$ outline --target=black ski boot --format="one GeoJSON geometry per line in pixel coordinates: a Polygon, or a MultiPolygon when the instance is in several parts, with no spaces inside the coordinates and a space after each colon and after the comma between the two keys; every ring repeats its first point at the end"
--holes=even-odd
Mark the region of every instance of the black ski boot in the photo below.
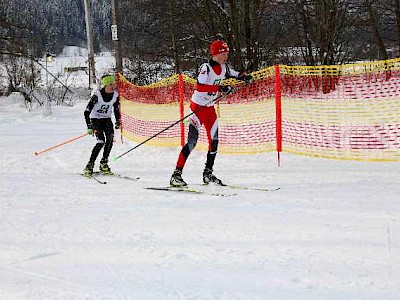
{"type": "Polygon", "coordinates": [[[203,172],[203,180],[204,184],[209,184],[211,182],[222,186],[226,184],[223,184],[221,180],[217,178],[213,173],[212,175],[213,170],[209,168],[205,168],[203,172]]]}
{"type": "Polygon", "coordinates": [[[187,184],[182,178],[182,170],[176,169],[175,169],[171,177],[170,181],[170,185],[173,186],[178,186],[176,187],[183,186],[187,186],[187,184]]]}

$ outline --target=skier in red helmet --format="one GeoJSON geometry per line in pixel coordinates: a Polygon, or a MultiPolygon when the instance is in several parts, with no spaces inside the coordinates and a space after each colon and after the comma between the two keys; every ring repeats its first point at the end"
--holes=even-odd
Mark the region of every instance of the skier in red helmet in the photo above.
{"type": "Polygon", "coordinates": [[[212,57],[209,61],[201,66],[197,78],[197,86],[191,98],[190,108],[193,113],[189,120],[189,128],[187,142],[183,147],[178,157],[175,169],[171,177],[170,182],[170,186],[187,186],[186,182],[182,179],[182,171],[185,165],[187,159],[191,152],[196,146],[202,124],[205,127],[208,140],[208,149],[207,158],[203,175],[203,181],[206,185],[211,182],[222,186],[222,181],[213,174],[213,168],[218,146],[218,122],[213,100],[217,99],[217,93],[221,92],[227,95],[234,92],[234,88],[229,85],[220,85],[223,80],[227,78],[235,78],[248,82],[252,82],[252,76],[245,73],[241,73],[229,67],[226,63],[228,59],[229,51],[228,44],[220,40],[215,40],[210,45],[210,53],[212,57]]]}

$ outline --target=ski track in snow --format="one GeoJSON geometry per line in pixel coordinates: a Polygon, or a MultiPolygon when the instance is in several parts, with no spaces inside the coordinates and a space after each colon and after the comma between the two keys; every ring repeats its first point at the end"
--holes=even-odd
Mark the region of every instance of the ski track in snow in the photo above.
{"type": "MultiPolygon", "coordinates": [[[[369,163],[334,161],[283,154],[282,168],[278,168],[275,153],[240,156],[217,155],[215,173],[229,184],[257,187],[282,187],[277,193],[248,190],[234,190],[237,196],[221,197],[145,190],[144,186],[167,186],[180,149],[142,146],[110,165],[114,171],[129,176],[141,176],[137,182],[102,176],[108,183],[104,186],[76,174],[84,168],[96,140],[87,137],[38,156],[32,153],[86,132],[83,113],[86,103],[81,102],[74,107],[52,107],[53,115],[46,117],[39,111],[27,112],[17,104],[2,105],[0,114],[1,150],[0,167],[0,299],[299,299],[400,299],[400,276],[399,163],[369,163]]],[[[188,183],[199,184],[206,153],[194,150],[182,175],[188,183]]],[[[117,130],[111,157],[118,155],[136,145],[128,141],[122,144],[117,130]]],[[[209,190],[223,190],[211,186],[209,190]]]]}

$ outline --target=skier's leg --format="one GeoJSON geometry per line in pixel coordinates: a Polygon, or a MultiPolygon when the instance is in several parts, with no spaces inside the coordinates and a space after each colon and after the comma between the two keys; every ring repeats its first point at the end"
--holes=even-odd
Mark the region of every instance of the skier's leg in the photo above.
{"type": "Polygon", "coordinates": [[[104,132],[99,128],[98,127],[95,131],[96,139],[96,144],[92,150],[90,158],[84,170],[84,174],[87,175],[92,175],[95,162],[100,152],[104,145],[105,138],[104,136],[104,132]]]}
{"type": "Polygon", "coordinates": [[[103,154],[102,161],[108,162],[108,159],[113,145],[114,135],[114,131],[113,124],[111,120],[112,119],[106,119],[105,124],[105,142],[103,154]]]}
{"type": "Polygon", "coordinates": [[[203,172],[203,182],[205,183],[214,182],[218,184],[222,184],[221,180],[216,177],[213,173],[213,168],[215,160],[216,155],[218,150],[218,123],[217,116],[214,109],[213,109],[206,121],[205,120],[204,124],[207,134],[209,146],[208,148],[207,159],[205,164],[205,168],[203,172]]]}
{"type": "Polygon", "coordinates": [[[104,147],[103,156],[100,162],[100,172],[103,174],[108,174],[108,175],[112,174],[110,167],[108,165],[108,159],[113,145],[114,133],[113,123],[112,123],[111,119],[104,119],[105,137],[105,143],[104,147]]]}
{"type": "Polygon", "coordinates": [[[187,142],[183,147],[179,155],[178,160],[176,166],[176,168],[181,170],[183,169],[187,159],[189,156],[191,152],[195,147],[197,143],[198,139],[199,133],[198,129],[192,124],[189,124],[189,130],[188,135],[187,142]]]}
{"type": "Polygon", "coordinates": [[[183,147],[179,155],[177,162],[176,167],[171,177],[170,182],[171,186],[184,186],[188,184],[183,180],[182,175],[182,171],[184,167],[188,157],[193,149],[194,149],[197,143],[199,135],[199,128],[196,127],[196,124],[201,124],[195,122],[199,120],[195,117],[190,119],[188,136],[187,143],[183,147]]]}
{"type": "Polygon", "coordinates": [[[96,139],[96,144],[92,150],[92,151],[89,162],[91,162],[94,164],[100,152],[104,145],[105,141],[104,128],[102,124],[101,119],[91,119],[92,124],[96,139]]]}

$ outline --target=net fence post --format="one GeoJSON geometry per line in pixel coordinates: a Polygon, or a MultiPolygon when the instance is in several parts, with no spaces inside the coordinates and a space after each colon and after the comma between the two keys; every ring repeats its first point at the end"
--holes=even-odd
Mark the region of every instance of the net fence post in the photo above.
{"type": "Polygon", "coordinates": [[[279,168],[281,166],[280,159],[280,153],[282,150],[282,113],[281,92],[281,84],[280,69],[280,65],[275,65],[275,96],[276,118],[276,148],[278,159],[278,164],[279,168]]]}

